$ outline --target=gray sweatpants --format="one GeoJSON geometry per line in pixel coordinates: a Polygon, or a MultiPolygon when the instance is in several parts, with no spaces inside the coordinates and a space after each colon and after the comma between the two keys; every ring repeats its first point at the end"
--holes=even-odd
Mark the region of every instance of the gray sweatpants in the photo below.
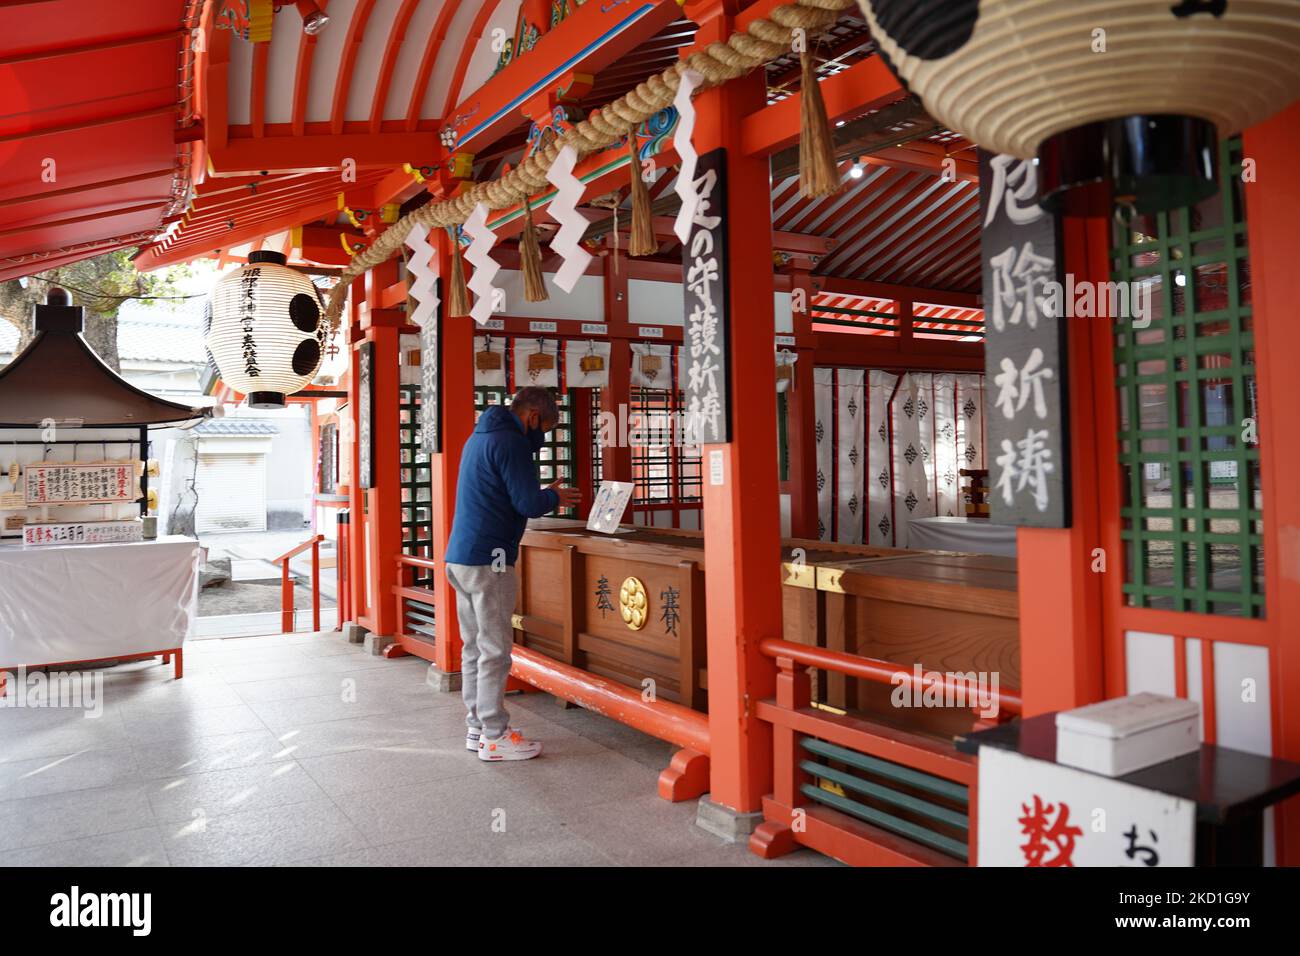
{"type": "Polygon", "coordinates": [[[467,726],[493,740],[503,736],[509,725],[509,714],[504,704],[506,682],[510,671],[513,634],[511,622],[518,586],[515,569],[508,565],[498,571],[489,565],[444,564],[444,569],[448,582],[457,593],[457,612],[463,645],[461,667],[463,701],[467,709],[467,726]]]}

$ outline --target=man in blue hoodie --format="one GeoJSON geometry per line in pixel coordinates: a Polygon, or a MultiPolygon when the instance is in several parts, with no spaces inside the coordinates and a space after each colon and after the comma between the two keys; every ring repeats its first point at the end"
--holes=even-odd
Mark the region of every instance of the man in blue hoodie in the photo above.
{"type": "Polygon", "coordinates": [[[527,519],[579,503],[580,492],[556,482],[545,488],[539,486],[534,456],[542,446],[545,434],[557,426],[559,415],[554,397],[543,387],[526,387],[518,391],[510,407],[488,406],[463,450],[457,486],[455,513],[444,568],[448,582],[457,594],[457,610],[463,646],[461,670],[463,700],[467,709],[467,747],[485,761],[526,760],[539,754],[542,746],[509,727],[509,715],[504,703],[505,687],[511,664],[513,633],[511,622],[518,586],[514,566],[527,519]]]}

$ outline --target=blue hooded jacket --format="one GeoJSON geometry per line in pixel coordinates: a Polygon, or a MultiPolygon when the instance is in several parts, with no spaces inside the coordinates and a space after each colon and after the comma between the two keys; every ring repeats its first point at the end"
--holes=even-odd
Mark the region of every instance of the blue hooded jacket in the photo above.
{"type": "Polygon", "coordinates": [[[448,563],[467,565],[491,565],[496,549],[503,549],[508,565],[515,564],[519,543],[529,518],[545,515],[559,506],[559,496],[554,490],[540,487],[532,448],[521,421],[506,407],[494,404],[483,412],[463,451],[458,479],[454,520],[445,559],[448,563]]]}

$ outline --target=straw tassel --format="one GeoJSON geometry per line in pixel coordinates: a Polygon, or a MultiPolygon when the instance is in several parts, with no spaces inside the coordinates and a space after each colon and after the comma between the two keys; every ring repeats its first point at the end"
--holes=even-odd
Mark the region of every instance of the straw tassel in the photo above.
{"type": "Polygon", "coordinates": [[[452,257],[451,279],[448,300],[448,312],[453,317],[465,317],[470,315],[471,308],[468,289],[466,283],[459,239],[456,230],[452,230],[452,257]]]}
{"type": "Polygon", "coordinates": [[[806,49],[800,52],[801,76],[801,127],[799,169],[801,194],[805,197],[819,197],[835,192],[841,185],[833,149],[833,141],[825,105],[816,77],[811,54],[806,49]]]}
{"type": "Polygon", "coordinates": [[[632,211],[631,224],[631,233],[628,252],[630,256],[645,256],[652,255],[658,251],[658,244],[654,232],[648,187],[643,179],[635,129],[629,129],[628,139],[630,159],[632,211]]]}
{"type": "Polygon", "coordinates": [[[532,213],[530,200],[526,196],[524,200],[525,212],[525,224],[519,245],[524,285],[525,300],[531,303],[549,300],[549,295],[544,282],[539,238],[532,213]]]}

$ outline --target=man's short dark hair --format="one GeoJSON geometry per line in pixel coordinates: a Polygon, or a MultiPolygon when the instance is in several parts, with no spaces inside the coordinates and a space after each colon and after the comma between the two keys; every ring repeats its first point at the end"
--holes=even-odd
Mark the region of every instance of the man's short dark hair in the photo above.
{"type": "Polygon", "coordinates": [[[537,411],[542,421],[556,423],[559,418],[559,411],[555,398],[549,389],[538,386],[528,386],[520,389],[515,395],[511,407],[511,411],[520,417],[530,411],[537,411]]]}

